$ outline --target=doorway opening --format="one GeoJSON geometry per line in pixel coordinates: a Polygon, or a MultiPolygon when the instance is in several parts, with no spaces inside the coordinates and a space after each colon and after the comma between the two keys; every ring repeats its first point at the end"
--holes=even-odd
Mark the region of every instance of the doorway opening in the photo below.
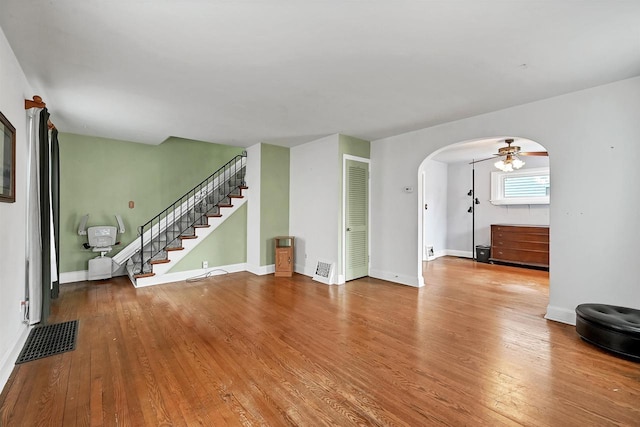
{"type": "MultiPolygon", "coordinates": [[[[548,267],[548,238],[550,211],[550,199],[549,158],[545,148],[540,144],[529,139],[509,136],[500,136],[457,142],[432,153],[421,164],[418,170],[418,271],[419,285],[424,286],[423,265],[444,256],[451,256],[476,260],[479,245],[489,251],[492,246],[492,225],[516,225],[536,227],[547,231],[547,242],[527,243],[505,243],[513,253],[494,254],[488,255],[483,252],[481,261],[496,262],[501,256],[514,265],[544,267],[544,256],[548,267]],[[495,163],[518,158],[518,167],[506,172],[497,168],[504,165],[495,163]],[[527,198],[527,191],[546,191],[546,200],[527,198]],[[546,170],[546,188],[525,188],[527,184],[541,181],[546,170]],[[505,176],[509,187],[508,197],[516,196],[505,203],[504,187],[505,176]],[[514,151],[506,152],[503,147],[514,147],[514,151]],[[509,158],[505,155],[517,151],[517,155],[509,158]],[[496,179],[502,179],[502,187],[497,186],[496,179]],[[524,177],[520,179],[513,179],[518,176],[524,177]],[[502,191],[500,196],[495,191],[502,191]]],[[[493,243],[497,244],[495,237],[493,243]]]]}

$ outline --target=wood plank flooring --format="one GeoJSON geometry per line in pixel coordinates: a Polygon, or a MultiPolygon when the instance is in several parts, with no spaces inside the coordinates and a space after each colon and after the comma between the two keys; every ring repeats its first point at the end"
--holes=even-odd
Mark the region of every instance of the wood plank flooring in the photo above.
{"type": "Polygon", "coordinates": [[[16,366],[0,397],[0,426],[150,426],[321,425],[476,426],[526,425],[543,426],[640,425],[640,364],[616,358],[579,340],[574,327],[543,320],[548,298],[548,272],[443,258],[425,264],[426,287],[418,289],[367,278],[332,288],[296,274],[292,279],[237,273],[191,283],[183,282],[134,290],[125,278],[63,285],[52,309],[51,322],[79,319],[77,350],[16,366]]]}

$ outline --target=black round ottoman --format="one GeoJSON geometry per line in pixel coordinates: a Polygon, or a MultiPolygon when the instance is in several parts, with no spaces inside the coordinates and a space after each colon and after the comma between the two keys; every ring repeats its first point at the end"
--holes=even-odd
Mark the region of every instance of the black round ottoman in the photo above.
{"type": "Polygon", "coordinates": [[[640,362],[640,310],[603,304],[581,304],[576,307],[576,331],[583,339],[595,345],[629,359],[640,362]]]}

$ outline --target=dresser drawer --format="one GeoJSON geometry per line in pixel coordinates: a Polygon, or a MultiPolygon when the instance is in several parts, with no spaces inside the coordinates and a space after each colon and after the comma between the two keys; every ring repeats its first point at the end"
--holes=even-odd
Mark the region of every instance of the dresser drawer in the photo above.
{"type": "Polygon", "coordinates": [[[492,251],[500,249],[509,249],[532,250],[536,251],[549,252],[549,245],[548,241],[546,242],[529,241],[523,240],[522,241],[497,238],[492,239],[492,251]]]}
{"type": "Polygon", "coordinates": [[[538,242],[549,243],[549,234],[529,233],[525,233],[517,231],[498,231],[494,230],[492,233],[492,241],[509,241],[516,242],[523,241],[534,242],[538,242]]]}
{"type": "Polygon", "coordinates": [[[532,251],[513,249],[509,249],[497,248],[494,253],[493,249],[491,255],[493,260],[526,264],[548,266],[549,264],[549,253],[541,251],[532,251]]]}
{"type": "Polygon", "coordinates": [[[504,231],[510,233],[516,232],[521,233],[527,233],[536,234],[549,235],[549,228],[545,226],[526,226],[504,225],[492,225],[491,228],[492,231],[504,231]]]}

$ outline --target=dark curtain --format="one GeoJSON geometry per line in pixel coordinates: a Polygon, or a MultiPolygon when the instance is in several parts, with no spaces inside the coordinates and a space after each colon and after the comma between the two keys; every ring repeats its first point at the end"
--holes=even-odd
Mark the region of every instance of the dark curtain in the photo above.
{"type": "MultiPolygon", "coordinates": [[[[59,192],[60,188],[59,175],[60,177],[59,164],[59,155],[58,132],[54,127],[51,134],[51,159],[50,163],[51,167],[51,205],[52,209],[55,246],[56,257],[56,269],[59,279],[60,275],[60,249],[59,251],[60,227],[59,215],[60,207],[60,197],[59,192]]],[[[59,280],[52,283],[51,296],[53,299],[57,298],[59,293],[59,280]]]]}
{"type": "Polygon", "coordinates": [[[42,241],[42,305],[41,324],[47,324],[50,312],[51,296],[51,229],[50,212],[51,206],[49,186],[50,184],[50,167],[49,169],[50,155],[48,125],[49,113],[45,107],[40,113],[39,134],[40,144],[39,148],[40,196],[41,239],[42,241]]]}

